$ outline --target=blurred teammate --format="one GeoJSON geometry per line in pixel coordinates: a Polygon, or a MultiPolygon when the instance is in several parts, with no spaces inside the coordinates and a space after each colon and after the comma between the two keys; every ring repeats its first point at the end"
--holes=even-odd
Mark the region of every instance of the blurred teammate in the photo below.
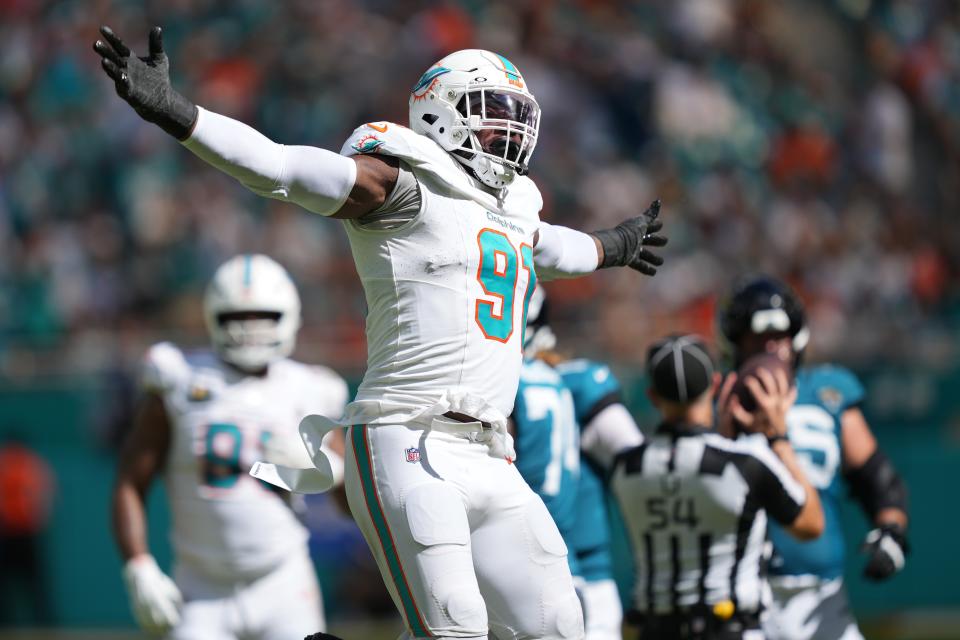
{"type": "Polygon", "coordinates": [[[555,368],[573,398],[576,423],[579,429],[579,481],[576,486],[575,513],[572,526],[564,534],[584,608],[586,635],[587,640],[620,640],[622,633],[623,610],[613,572],[610,523],[607,505],[607,488],[604,479],[617,452],[641,444],[643,437],[633,418],[622,402],[620,384],[606,365],[586,359],[565,360],[555,350],[556,338],[549,325],[549,302],[538,287],[528,313],[528,349],[555,368]]]}
{"type": "MultiPolygon", "coordinates": [[[[657,232],[659,203],[614,228],[588,234],[540,222],[541,194],[526,174],[539,130],[540,108],[516,67],[504,57],[482,50],[464,50],[445,57],[420,76],[409,97],[409,126],[377,121],[357,128],[338,154],[314,147],[278,145],[244,124],[195,106],[171,87],[159,27],[151,31],[148,57],[137,58],[108,27],[94,46],[119,95],[142,116],[183,142],[188,149],[257,193],[296,203],[317,214],[343,219],[367,301],[368,367],[357,396],[339,420],[318,419],[325,430],[348,425],[345,485],[351,509],[372,550],[410,636],[471,638],[582,637],[582,620],[559,533],[544,506],[516,471],[512,441],[505,429],[518,386],[525,312],[538,272],[552,277],[579,276],[604,267],[627,266],[652,276],[663,261],[646,247],[666,244],[657,232]]],[[[297,473],[296,478],[322,490],[326,476],[321,468],[316,474],[297,473]]]]}
{"type": "Polygon", "coordinates": [[[761,277],[744,281],[735,287],[720,314],[720,329],[734,355],[735,367],[755,353],[775,353],[795,368],[797,399],[787,416],[788,434],[808,478],[821,494],[826,521],[825,535],[813,542],[799,542],[785,535],[781,527],[771,524],[769,533],[775,549],[770,566],[774,603],[763,628],[770,638],[848,640],[862,637],[851,614],[843,585],[844,545],[840,519],[841,475],[875,527],[867,536],[863,547],[869,557],[864,572],[872,580],[886,580],[904,566],[906,548],[907,494],[903,482],[885,455],[880,451],[859,406],[863,398],[863,388],[854,375],[846,369],[831,365],[798,368],[809,337],[803,306],[791,289],[773,278],[761,277]]]}
{"type": "MultiPolygon", "coordinates": [[[[123,574],[136,619],[145,630],[158,633],[170,630],[170,639],[213,640],[233,638],[298,639],[324,626],[321,598],[307,547],[308,532],[291,508],[291,496],[246,474],[253,461],[263,458],[284,464],[309,464],[309,457],[296,429],[302,417],[313,412],[340,412],[346,403],[347,386],[339,376],[327,368],[309,366],[289,360],[300,324],[300,301],[294,285],[282,266],[262,254],[234,257],[219,268],[208,287],[203,308],[214,350],[186,352],[165,341],[147,351],[143,373],[144,395],[122,453],[113,498],[113,532],[124,563],[123,574]],[[152,480],[164,476],[173,522],[172,540],[176,561],[173,581],[159,569],[148,548],[145,502],[152,480]]],[[[339,459],[343,447],[339,432],[331,437],[330,459],[339,459]]]]}
{"type": "MultiPolygon", "coordinates": [[[[763,639],[759,619],[762,602],[761,558],[768,516],[783,525],[790,534],[808,540],[823,531],[823,513],[815,490],[802,474],[790,443],[784,438],[786,410],[792,400],[786,375],[749,381],[758,407],[752,415],[736,404],[737,417],[756,434],[734,441],[712,432],[714,394],[720,382],[704,343],[694,335],[664,338],[650,348],[647,364],[651,401],[664,417],[654,436],[617,456],[610,482],[624,516],[636,558],[637,575],[631,620],[639,626],[642,638],[710,640],[763,639]]],[[[725,412],[734,376],[730,376],[719,401],[725,412]]]]}

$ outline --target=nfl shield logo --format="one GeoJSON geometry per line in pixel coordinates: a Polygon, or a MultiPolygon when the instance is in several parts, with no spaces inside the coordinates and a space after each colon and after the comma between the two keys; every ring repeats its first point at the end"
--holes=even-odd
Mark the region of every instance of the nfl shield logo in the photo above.
{"type": "Polygon", "coordinates": [[[413,447],[405,449],[406,461],[409,463],[415,463],[420,461],[420,453],[418,448],[413,447]]]}

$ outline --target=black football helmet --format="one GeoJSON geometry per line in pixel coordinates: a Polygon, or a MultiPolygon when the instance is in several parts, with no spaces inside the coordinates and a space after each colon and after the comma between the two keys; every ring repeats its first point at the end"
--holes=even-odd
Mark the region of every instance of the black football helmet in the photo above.
{"type": "Polygon", "coordinates": [[[527,307],[523,350],[525,358],[533,358],[541,351],[550,351],[556,346],[556,338],[549,325],[549,304],[543,288],[537,284],[531,296],[527,307]]]}
{"type": "Polygon", "coordinates": [[[760,334],[767,332],[788,332],[792,339],[792,347],[794,354],[794,367],[798,366],[803,352],[809,341],[809,330],[806,323],[806,316],[802,302],[788,285],[772,277],[761,276],[744,279],[735,285],[729,296],[718,308],[719,331],[724,348],[732,358],[734,368],[738,367],[750,354],[741,354],[739,347],[740,339],[749,333],[760,334]]]}

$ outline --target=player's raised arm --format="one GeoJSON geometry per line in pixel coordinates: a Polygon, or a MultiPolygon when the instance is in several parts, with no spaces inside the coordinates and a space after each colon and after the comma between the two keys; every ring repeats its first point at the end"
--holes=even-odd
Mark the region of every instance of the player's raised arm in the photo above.
{"type": "Polygon", "coordinates": [[[657,267],[663,264],[663,258],[653,253],[648,247],[664,247],[667,243],[667,237],[658,234],[662,228],[662,221],[658,219],[661,203],[657,199],[641,215],[627,220],[613,228],[586,233],[561,226],[541,223],[535,240],[534,261],[539,274],[545,279],[576,277],[603,268],[626,266],[650,276],[656,275],[657,267]]]}
{"type": "Polygon", "coordinates": [[[154,27],[149,33],[149,55],[138,58],[108,26],[99,29],[103,37],[94,43],[94,50],[101,56],[103,70],[114,82],[117,94],[131,105],[144,120],[156,124],[205,161],[235,178],[250,190],[267,197],[293,202],[315,213],[338,218],[357,218],[379,207],[394,187],[398,175],[398,162],[377,156],[364,156],[353,159],[316,147],[277,144],[251,127],[225,116],[200,108],[173,88],[169,76],[169,61],[163,49],[161,27],[154,27]]]}

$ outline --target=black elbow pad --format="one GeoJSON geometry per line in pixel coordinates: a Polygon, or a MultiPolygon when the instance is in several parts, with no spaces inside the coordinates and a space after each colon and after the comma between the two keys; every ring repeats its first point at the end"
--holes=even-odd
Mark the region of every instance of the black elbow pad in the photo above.
{"type": "Polygon", "coordinates": [[[879,511],[888,508],[895,508],[907,513],[908,499],[906,486],[888,458],[883,452],[877,449],[864,465],[845,474],[852,495],[860,502],[871,521],[879,511]]]}

